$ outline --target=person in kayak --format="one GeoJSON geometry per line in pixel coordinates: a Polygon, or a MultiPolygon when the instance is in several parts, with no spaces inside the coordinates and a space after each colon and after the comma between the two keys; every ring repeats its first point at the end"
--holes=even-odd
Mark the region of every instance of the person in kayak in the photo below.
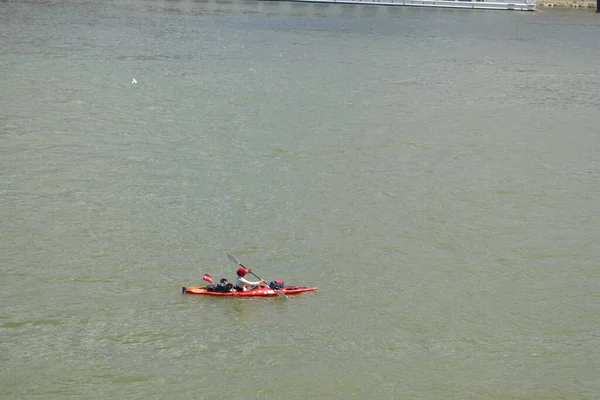
{"type": "Polygon", "coordinates": [[[233,284],[228,282],[229,281],[225,278],[221,278],[223,279],[220,279],[220,283],[215,285],[210,285],[206,286],[206,290],[210,292],[219,292],[224,293],[236,291],[233,288],[233,284]]]}
{"type": "Polygon", "coordinates": [[[246,291],[254,288],[265,281],[261,280],[254,282],[250,281],[245,278],[246,274],[252,271],[251,269],[247,270],[244,266],[237,269],[237,277],[235,282],[235,286],[234,286],[237,291],[246,291]]]}
{"type": "Polygon", "coordinates": [[[217,290],[223,292],[229,292],[233,291],[233,284],[229,283],[227,279],[226,278],[222,278],[221,280],[220,278],[220,283],[217,285],[216,286],[217,290]]]}

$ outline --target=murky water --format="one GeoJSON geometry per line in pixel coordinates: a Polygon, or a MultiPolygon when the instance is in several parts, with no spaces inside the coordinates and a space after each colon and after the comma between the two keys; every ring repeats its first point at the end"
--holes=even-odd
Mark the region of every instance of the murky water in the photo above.
{"type": "Polygon", "coordinates": [[[509,399],[592,399],[598,397],[599,347],[600,168],[598,15],[588,12],[513,13],[265,2],[229,1],[0,2],[0,285],[3,306],[0,315],[0,397],[8,399],[119,398],[212,398],[509,399]],[[204,272],[233,279],[236,266],[226,258],[228,251],[266,280],[282,279],[291,284],[319,286],[319,292],[288,299],[215,299],[181,295],[181,286],[199,285],[204,272]]]}

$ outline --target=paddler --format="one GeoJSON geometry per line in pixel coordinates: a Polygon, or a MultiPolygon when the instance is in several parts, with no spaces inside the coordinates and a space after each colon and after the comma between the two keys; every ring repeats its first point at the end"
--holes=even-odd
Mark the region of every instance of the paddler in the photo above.
{"type": "Polygon", "coordinates": [[[245,277],[247,273],[251,273],[253,271],[250,269],[246,269],[245,267],[241,267],[236,270],[237,276],[235,283],[235,289],[238,291],[246,291],[264,282],[265,281],[261,280],[254,282],[247,280],[245,277]]]}

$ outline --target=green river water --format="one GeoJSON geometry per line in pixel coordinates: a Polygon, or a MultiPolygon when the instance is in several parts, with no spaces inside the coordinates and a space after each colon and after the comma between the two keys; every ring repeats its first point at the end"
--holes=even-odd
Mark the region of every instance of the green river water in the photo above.
{"type": "Polygon", "coordinates": [[[265,1],[0,1],[0,399],[503,399],[600,399],[600,212],[600,79],[599,16],[592,12],[551,11],[530,13],[306,4],[265,1]],[[226,258],[230,252],[264,279],[317,287],[320,291],[288,299],[227,299],[182,295],[180,287],[200,285],[203,273],[234,279],[236,266],[226,258]]]}

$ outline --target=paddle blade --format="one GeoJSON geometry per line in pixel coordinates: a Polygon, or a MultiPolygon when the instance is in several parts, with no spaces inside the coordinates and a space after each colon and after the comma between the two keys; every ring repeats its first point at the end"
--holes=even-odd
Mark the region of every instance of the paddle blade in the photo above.
{"type": "Polygon", "coordinates": [[[237,259],[231,254],[228,253],[227,256],[229,260],[239,265],[241,265],[237,259]]]}

